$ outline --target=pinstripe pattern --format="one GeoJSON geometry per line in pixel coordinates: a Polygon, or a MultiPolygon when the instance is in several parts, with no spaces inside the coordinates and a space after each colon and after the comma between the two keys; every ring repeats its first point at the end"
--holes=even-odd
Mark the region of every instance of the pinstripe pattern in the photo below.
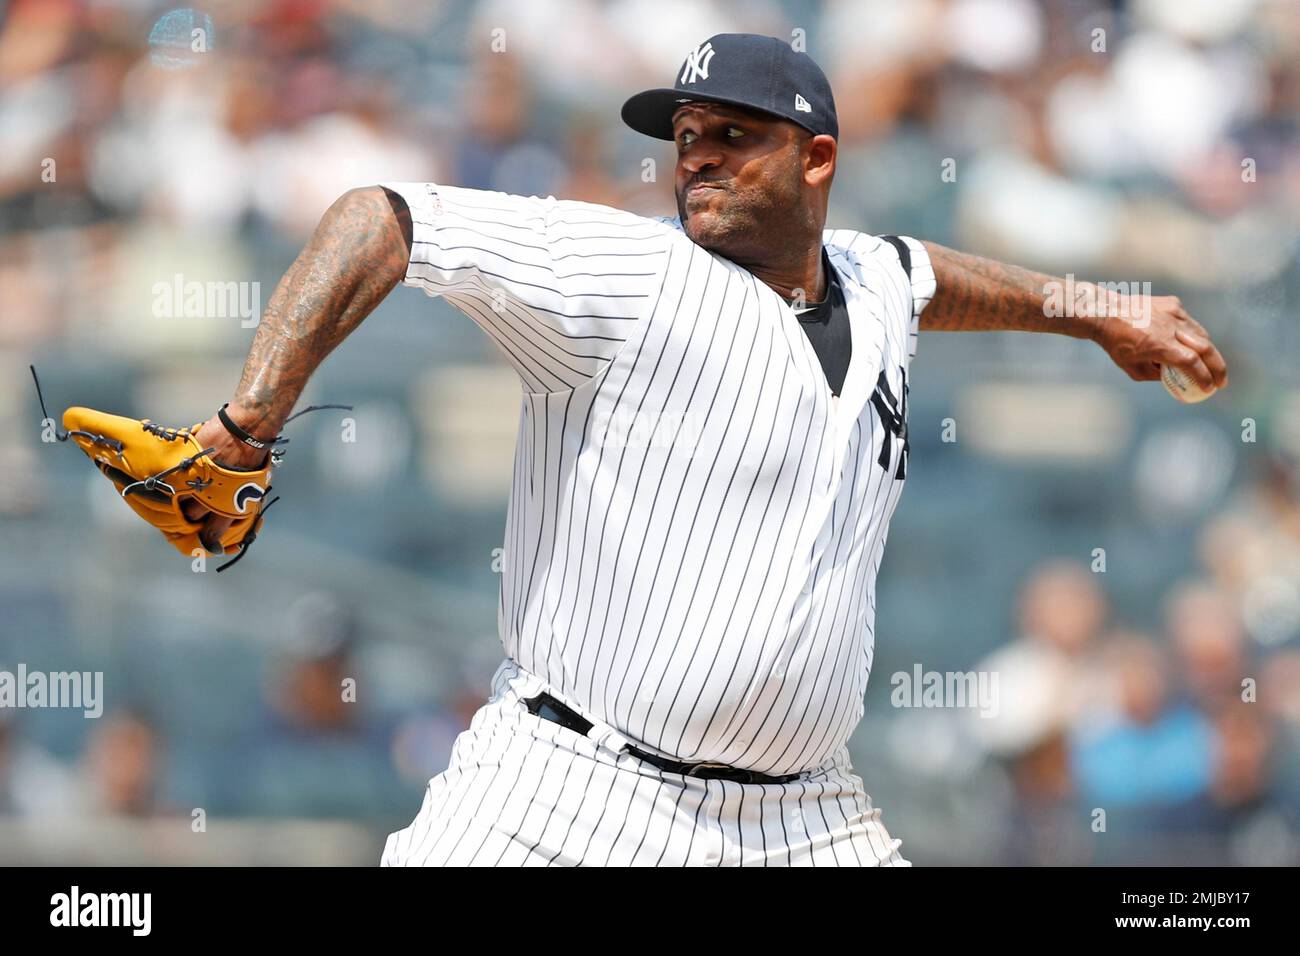
{"type": "MultiPolygon", "coordinates": [[[[823,240],[845,292],[854,342],[849,371],[837,401],[789,305],[748,272],[690,242],[675,219],[647,219],[606,207],[423,184],[391,183],[413,210],[414,246],[406,283],[447,299],[482,327],[516,369],[523,385],[513,485],[506,523],[498,624],[506,657],[580,711],[651,750],[682,759],[723,763],[778,775],[806,771],[833,775],[799,790],[808,835],[875,823],[868,801],[836,764],[860,715],[874,647],[875,582],[892,514],[903,488],[904,444],[891,419],[905,420],[906,373],[915,350],[919,315],[936,287],[925,247],[910,238],[911,282],[890,242],[851,230],[826,230],[823,240]],[[885,395],[896,416],[876,407],[885,395]]],[[[674,858],[691,863],[730,853],[784,853],[800,839],[782,813],[765,814],[765,794],[734,784],[645,782],[645,771],[575,765],[573,751],[554,745],[555,725],[527,726],[537,718],[500,713],[462,741],[449,771],[432,784],[421,818],[440,819],[434,844],[400,851],[401,858],[480,863],[509,832],[500,860],[538,854],[567,808],[588,804],[592,787],[610,794],[580,853],[564,841],[551,849],[568,861],[666,853],[688,819],[699,838],[674,858]],[[611,820],[642,838],[643,854],[604,833],[611,820]],[[758,845],[734,834],[750,812],[765,824],[758,845]]],[[[878,859],[851,841],[836,853],[878,859]]]]}
{"type": "Polygon", "coordinates": [[[841,752],[796,782],[780,786],[749,785],[664,774],[639,761],[528,713],[521,700],[545,688],[541,681],[507,660],[496,674],[492,699],[475,715],[470,728],[457,739],[450,768],[430,782],[422,808],[412,825],[389,836],[382,858],[383,865],[570,866],[723,866],[816,866],[907,865],[841,752]]]}

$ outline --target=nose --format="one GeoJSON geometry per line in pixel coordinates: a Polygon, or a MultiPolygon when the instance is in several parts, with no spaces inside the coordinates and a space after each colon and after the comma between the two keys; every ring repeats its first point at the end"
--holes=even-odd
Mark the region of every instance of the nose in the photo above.
{"type": "Polygon", "coordinates": [[[698,140],[690,145],[679,156],[678,162],[681,169],[690,175],[694,175],[702,171],[721,166],[724,158],[721,150],[717,146],[698,140]]]}

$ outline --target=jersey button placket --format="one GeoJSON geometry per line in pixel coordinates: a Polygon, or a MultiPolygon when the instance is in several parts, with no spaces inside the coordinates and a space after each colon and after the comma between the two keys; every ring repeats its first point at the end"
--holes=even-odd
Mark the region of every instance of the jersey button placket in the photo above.
{"type": "Polygon", "coordinates": [[[724,802],[722,794],[718,792],[719,781],[696,778],[696,782],[703,786],[705,792],[703,797],[704,837],[703,843],[704,849],[701,861],[702,866],[721,866],[726,853],[726,842],[723,830],[719,823],[724,802]]]}
{"type": "Polygon", "coordinates": [[[733,789],[744,785],[716,780],[709,780],[708,784],[715,800],[719,805],[720,815],[717,819],[717,840],[719,849],[714,864],[728,867],[739,866],[743,848],[738,841],[740,834],[740,820],[728,821],[726,817],[741,805],[738,793],[733,789]],[[728,826],[736,826],[736,833],[732,833],[728,826]],[[729,799],[727,791],[730,786],[732,793],[729,799]]]}
{"type": "Polygon", "coordinates": [[[727,786],[737,787],[741,784],[728,784],[720,780],[702,780],[708,792],[705,802],[705,818],[708,823],[707,827],[708,837],[705,847],[705,866],[734,866],[740,862],[740,848],[727,832],[727,812],[735,802],[727,799],[727,786]]]}

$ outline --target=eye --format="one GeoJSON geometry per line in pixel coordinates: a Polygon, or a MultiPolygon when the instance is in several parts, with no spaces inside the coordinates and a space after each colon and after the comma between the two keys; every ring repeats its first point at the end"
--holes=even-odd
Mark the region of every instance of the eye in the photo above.
{"type": "Polygon", "coordinates": [[[727,137],[733,139],[741,137],[745,135],[745,131],[735,126],[732,126],[727,128],[727,137]]]}
{"type": "Polygon", "coordinates": [[[695,139],[695,134],[688,130],[681,133],[678,138],[679,147],[683,148],[689,145],[695,139]]]}

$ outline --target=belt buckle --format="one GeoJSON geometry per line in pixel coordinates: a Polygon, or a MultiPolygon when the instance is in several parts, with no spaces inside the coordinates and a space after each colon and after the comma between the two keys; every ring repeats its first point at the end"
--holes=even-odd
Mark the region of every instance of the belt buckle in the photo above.
{"type": "MultiPolygon", "coordinates": [[[[698,776],[697,771],[704,769],[735,770],[727,764],[719,763],[701,762],[699,763],[693,763],[689,764],[685,772],[687,775],[698,776]]],[[[710,779],[706,777],[701,779],[710,779]]]]}

